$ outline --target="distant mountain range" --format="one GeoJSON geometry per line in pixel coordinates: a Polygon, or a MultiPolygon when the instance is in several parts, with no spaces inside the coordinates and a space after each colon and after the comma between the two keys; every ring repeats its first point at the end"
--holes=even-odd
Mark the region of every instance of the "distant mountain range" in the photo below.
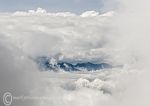
{"type": "Polygon", "coordinates": [[[73,64],[66,62],[58,62],[54,59],[45,57],[39,57],[36,59],[36,63],[37,62],[41,69],[48,70],[57,71],[61,69],[65,71],[83,71],[81,70],[94,71],[104,69],[112,68],[113,67],[109,64],[105,63],[95,64],[90,62],[80,63],[73,64]]]}

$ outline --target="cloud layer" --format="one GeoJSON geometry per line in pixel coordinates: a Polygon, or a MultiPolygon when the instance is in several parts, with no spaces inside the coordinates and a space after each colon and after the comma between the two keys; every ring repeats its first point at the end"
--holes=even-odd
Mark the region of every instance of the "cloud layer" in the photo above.
{"type": "Polygon", "coordinates": [[[112,11],[109,12],[104,14],[99,14],[98,12],[92,11],[88,11],[79,15],[67,12],[68,13],[52,13],[46,12],[46,10],[39,8],[35,11],[31,10],[27,12],[16,12],[12,14],[7,14],[1,15],[1,34],[7,36],[10,40],[12,44],[21,50],[25,53],[30,56],[54,56],[59,57],[63,59],[76,59],[73,61],[81,61],[78,59],[84,60],[86,59],[97,61],[108,56],[104,52],[108,50],[103,47],[104,46],[108,43],[109,30],[110,26],[109,23],[112,19],[114,12],[112,11]]]}
{"type": "MultiPolygon", "coordinates": [[[[141,15],[145,17],[143,19],[136,10],[138,8],[135,6],[134,14],[131,14],[132,6],[128,5],[129,0],[126,5],[128,8],[124,13],[114,14],[113,11],[103,14],[93,11],[89,11],[82,14],[80,16],[72,13],[49,13],[40,8],[35,11],[31,10],[27,12],[5,13],[1,13],[0,18],[0,70],[0,92],[4,93],[8,91],[17,96],[25,95],[32,96],[49,97],[49,100],[37,100],[13,101],[13,106],[43,106],[47,105],[58,106],[78,106],[101,106],[99,105],[108,106],[149,106],[149,102],[148,98],[150,97],[149,86],[149,58],[148,37],[149,33],[147,29],[147,11],[141,15]],[[37,56],[49,56],[61,60],[65,60],[70,62],[75,61],[82,61],[99,62],[106,61],[118,65],[122,64],[123,68],[117,68],[106,70],[100,70],[96,72],[87,72],[67,73],[61,71],[57,73],[51,72],[40,72],[36,65],[32,59],[37,56]],[[140,18],[135,19],[136,16],[140,16],[140,18]],[[146,24],[146,27],[141,26],[146,24]],[[129,16],[125,18],[124,16],[129,16]],[[135,25],[136,22],[138,26],[135,25]]],[[[1,105],[3,105],[1,100],[1,105]]]]}

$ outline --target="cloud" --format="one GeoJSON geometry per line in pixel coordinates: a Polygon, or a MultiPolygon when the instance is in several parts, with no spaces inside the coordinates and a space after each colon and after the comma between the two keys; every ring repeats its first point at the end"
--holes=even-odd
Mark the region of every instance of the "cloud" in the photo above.
{"type": "Polygon", "coordinates": [[[88,12],[83,12],[85,13],[81,14],[81,17],[84,17],[95,16],[99,15],[99,13],[94,11],[86,11],[88,12]]]}
{"type": "MultiPolygon", "coordinates": [[[[20,96],[25,95],[29,96],[49,97],[51,100],[23,100],[25,101],[20,100],[16,101],[14,100],[12,105],[17,106],[23,105],[24,106],[39,106],[51,104],[54,106],[61,104],[63,106],[72,104],[72,102],[76,102],[72,105],[80,104],[80,100],[75,98],[76,92],[78,95],[81,93],[82,89],[79,91],[76,90],[72,92],[67,88],[71,87],[72,88],[78,86],[78,83],[76,86],[75,83],[83,76],[75,76],[75,73],[73,76],[68,73],[60,75],[57,73],[40,72],[38,68],[32,58],[38,56],[50,56],[55,57],[59,56],[69,61],[92,61],[96,62],[105,57],[105,50],[103,46],[107,40],[105,37],[107,28],[107,23],[111,18],[111,16],[103,16],[99,15],[82,17],[78,15],[71,15],[67,13],[49,13],[45,10],[40,8],[35,11],[31,10],[27,12],[5,13],[0,14],[0,23],[1,21],[0,30],[0,50],[1,48],[0,57],[0,83],[1,85],[0,90],[1,98],[5,92],[11,92],[15,96],[20,96]],[[67,82],[72,79],[71,77],[76,77],[72,82],[67,82]],[[70,97],[73,97],[69,103],[70,97]],[[69,86],[64,86],[68,83],[69,86]],[[67,77],[63,79],[62,77],[67,77]]],[[[83,91],[83,96],[78,96],[83,100],[85,99],[84,95],[87,90],[83,91]]],[[[97,97],[95,94],[97,91],[91,89],[90,92],[94,94],[92,95],[97,97]]],[[[85,100],[82,104],[87,104],[85,100]]],[[[100,97],[104,95],[101,93],[100,97]]],[[[3,103],[1,100],[1,106],[3,103]]]]}
{"type": "MultiPolygon", "coordinates": [[[[11,44],[9,40],[8,40],[6,36],[2,36],[2,34],[0,34],[0,51],[1,49],[0,56],[0,86],[0,93],[1,91],[0,97],[3,97],[3,94],[7,92],[11,92],[14,95],[30,95],[33,89],[37,87],[38,83],[36,83],[38,76],[38,68],[37,68],[35,63],[29,59],[28,58],[28,57],[23,54],[20,50],[11,44]],[[36,74],[36,78],[35,76],[36,74]]],[[[31,102],[25,102],[27,103],[23,105],[26,106],[29,104],[33,104],[32,100],[31,102]]],[[[3,102],[1,98],[0,102],[0,106],[1,104],[3,106],[3,102]]],[[[21,103],[16,103],[15,106],[19,106],[20,104],[21,103]]]]}
{"type": "Polygon", "coordinates": [[[37,15],[41,15],[54,16],[60,16],[64,17],[71,16],[77,16],[75,14],[68,12],[64,12],[52,13],[48,13],[46,10],[41,8],[37,8],[36,12],[35,10],[29,10],[28,12],[22,11],[18,11],[13,14],[15,16],[24,16],[37,15]]]}
{"type": "MultiPolygon", "coordinates": [[[[14,101],[12,105],[17,106],[41,106],[45,105],[60,106],[58,105],[67,106],[81,106],[85,105],[92,106],[134,106],[132,105],[141,106],[149,106],[149,102],[148,98],[150,97],[149,86],[149,58],[148,37],[149,33],[147,25],[148,20],[147,15],[147,11],[139,15],[137,6],[134,7],[134,14],[131,14],[132,6],[128,5],[129,1],[128,1],[126,6],[129,8],[125,11],[115,14],[111,11],[107,13],[102,14],[92,11],[83,13],[85,17],[71,13],[50,13],[43,9],[31,10],[27,12],[5,13],[1,13],[0,18],[0,85],[1,97],[4,92],[8,91],[17,96],[25,95],[32,96],[49,97],[49,100],[14,101]],[[32,59],[32,58],[37,56],[47,56],[59,58],[70,62],[75,61],[88,61],[97,62],[106,61],[118,65],[122,64],[123,68],[118,68],[107,70],[100,70],[96,72],[89,72],[67,73],[61,71],[57,73],[51,72],[40,72],[38,68],[32,59]],[[144,15],[144,19],[140,17],[144,15]]],[[[1,105],[3,105],[1,100],[1,105]]]]}
{"type": "MultiPolygon", "coordinates": [[[[66,12],[62,12],[52,13],[48,12],[44,9],[40,8],[37,8],[37,10],[28,10],[28,12],[24,11],[18,11],[13,14],[15,16],[29,16],[38,15],[45,16],[43,15],[52,16],[59,16],[66,17],[71,16],[72,17],[79,16],[79,15],[75,14],[76,13],[66,12]]],[[[82,17],[86,17],[101,16],[113,16],[114,12],[115,11],[110,11],[106,13],[102,14],[98,13],[100,12],[92,11],[87,11],[83,12],[80,16],[81,16],[82,17]]]]}
{"type": "Polygon", "coordinates": [[[1,33],[8,37],[15,46],[20,49],[25,53],[30,56],[53,56],[59,54],[65,59],[76,59],[73,61],[86,61],[87,59],[90,61],[103,61],[103,57],[107,57],[107,54],[103,53],[108,50],[102,47],[107,43],[107,38],[109,34],[109,26],[108,22],[111,21],[111,20],[113,16],[113,12],[109,12],[104,14],[98,14],[100,13],[94,11],[88,12],[86,12],[81,15],[77,15],[73,13],[65,12],[67,13],[50,13],[43,9],[39,8],[36,10],[30,10],[27,12],[17,12],[3,15],[7,17],[8,18],[2,18],[0,19],[2,23],[1,29],[1,33]]]}

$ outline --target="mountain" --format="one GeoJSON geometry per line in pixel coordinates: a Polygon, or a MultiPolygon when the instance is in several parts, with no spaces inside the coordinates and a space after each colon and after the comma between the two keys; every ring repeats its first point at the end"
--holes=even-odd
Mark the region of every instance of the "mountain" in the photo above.
{"type": "Polygon", "coordinates": [[[94,70],[98,70],[106,68],[112,68],[112,66],[106,63],[95,64],[88,62],[86,63],[79,63],[74,66],[77,68],[81,68],[89,70],[87,71],[94,70]]]}
{"type": "Polygon", "coordinates": [[[66,62],[58,62],[55,60],[51,58],[45,57],[40,57],[36,59],[36,61],[40,67],[42,69],[46,70],[50,70],[57,71],[61,69],[65,71],[83,71],[81,70],[94,71],[104,69],[112,68],[113,67],[109,64],[105,63],[95,64],[90,62],[80,63],[74,64],[76,65],[66,62]]]}

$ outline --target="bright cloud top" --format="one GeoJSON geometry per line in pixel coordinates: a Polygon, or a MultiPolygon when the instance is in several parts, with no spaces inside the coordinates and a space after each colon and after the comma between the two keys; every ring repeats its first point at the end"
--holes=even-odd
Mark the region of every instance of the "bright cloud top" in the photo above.
{"type": "MultiPolygon", "coordinates": [[[[72,16],[78,16],[78,15],[74,14],[76,13],[66,12],[62,12],[52,13],[48,12],[44,9],[40,8],[37,8],[37,10],[28,10],[28,12],[22,11],[18,11],[13,14],[13,15],[20,16],[22,15],[23,16],[37,15],[41,15],[54,16],[60,16],[65,17],[70,16],[74,17],[72,16]]],[[[104,16],[105,14],[100,14],[99,12],[93,11],[87,11],[85,12],[80,15],[79,16],[83,17],[87,17],[98,16],[104,16]]],[[[109,11],[111,12],[105,13],[108,15],[109,13],[109,16],[113,16],[114,12],[113,11],[109,11]]]]}

